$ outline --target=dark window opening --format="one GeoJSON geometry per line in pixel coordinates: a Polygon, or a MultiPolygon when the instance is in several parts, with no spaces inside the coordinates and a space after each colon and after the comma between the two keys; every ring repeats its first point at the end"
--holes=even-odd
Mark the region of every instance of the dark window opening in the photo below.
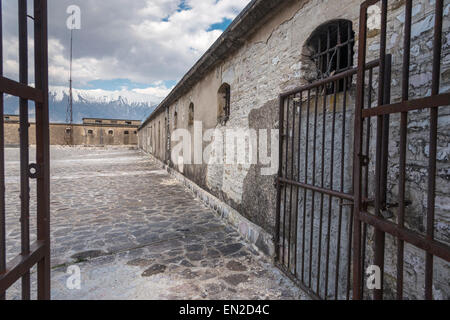
{"type": "Polygon", "coordinates": [[[93,134],[93,130],[88,130],[88,134],[92,135],[93,134]]]}
{"type": "Polygon", "coordinates": [[[231,88],[229,84],[225,83],[219,88],[218,95],[218,108],[219,106],[218,115],[218,122],[222,124],[223,125],[225,125],[227,121],[228,121],[230,116],[231,96],[231,88]]]}
{"type": "Polygon", "coordinates": [[[129,131],[125,131],[124,133],[125,135],[129,135],[129,131]]]}
{"type": "Polygon", "coordinates": [[[113,130],[109,130],[108,133],[109,135],[113,135],[114,131],[113,133],[113,130]]]}
{"type": "Polygon", "coordinates": [[[66,130],[65,130],[67,134],[70,134],[72,130],[70,129],[72,128],[66,128],[66,130]]]}
{"type": "Polygon", "coordinates": [[[9,120],[11,118],[9,116],[5,116],[5,120],[9,120]]]}
{"type": "MultiPolygon", "coordinates": [[[[307,44],[312,51],[311,59],[315,65],[317,74],[317,80],[324,79],[347,70],[351,69],[353,65],[355,34],[352,29],[352,22],[345,20],[333,21],[321,26],[314,31],[307,44]]],[[[338,91],[344,90],[344,80],[340,80],[338,91]]],[[[327,89],[328,94],[334,92],[334,85],[332,83],[327,89]]]]}
{"type": "Polygon", "coordinates": [[[137,133],[137,131],[134,131],[135,136],[137,133]]]}
{"type": "Polygon", "coordinates": [[[188,125],[193,125],[194,123],[194,105],[192,102],[189,106],[188,125]]]}
{"type": "Polygon", "coordinates": [[[176,111],[174,114],[173,127],[173,129],[175,130],[177,129],[178,119],[178,115],[176,111]]]}
{"type": "Polygon", "coordinates": [[[103,122],[101,120],[97,120],[94,122],[101,124],[103,122]]]}
{"type": "Polygon", "coordinates": [[[133,123],[130,121],[126,121],[127,126],[128,125],[131,125],[133,123]]]}

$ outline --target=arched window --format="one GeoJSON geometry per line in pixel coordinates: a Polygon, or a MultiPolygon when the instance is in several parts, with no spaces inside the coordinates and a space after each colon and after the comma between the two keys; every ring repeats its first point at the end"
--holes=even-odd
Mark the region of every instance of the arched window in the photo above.
{"type": "Polygon", "coordinates": [[[347,20],[334,20],[318,27],[312,34],[307,43],[307,45],[311,54],[310,57],[314,63],[317,75],[317,80],[326,78],[349,69],[353,66],[355,34],[352,29],[352,22],[347,20]]]}
{"type": "Polygon", "coordinates": [[[225,83],[219,88],[218,93],[218,122],[222,124],[223,126],[228,121],[230,116],[231,96],[231,88],[229,84],[225,83]]]}
{"type": "Polygon", "coordinates": [[[189,125],[193,125],[194,123],[194,104],[192,103],[190,103],[188,111],[188,123],[189,125]]]}

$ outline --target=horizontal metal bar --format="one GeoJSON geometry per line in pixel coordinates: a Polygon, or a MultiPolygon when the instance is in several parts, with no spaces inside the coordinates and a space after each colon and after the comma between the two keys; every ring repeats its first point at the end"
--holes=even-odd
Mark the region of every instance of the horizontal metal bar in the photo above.
{"type": "Polygon", "coordinates": [[[359,215],[359,219],[363,222],[373,226],[377,229],[390,234],[399,239],[409,243],[435,256],[443,259],[450,262],[450,247],[442,243],[435,240],[428,239],[417,233],[397,225],[380,217],[375,216],[369,213],[362,211],[359,215]]]}
{"type": "Polygon", "coordinates": [[[316,192],[322,193],[334,197],[341,198],[346,200],[353,201],[353,195],[341,192],[323,188],[291,180],[283,178],[278,178],[279,182],[283,183],[297,186],[306,189],[316,192]]]}
{"type": "Polygon", "coordinates": [[[4,77],[0,76],[0,92],[28,100],[32,100],[38,103],[43,103],[43,95],[42,91],[32,87],[25,85],[4,77]]]}
{"type": "MultiPolygon", "coordinates": [[[[357,66],[348,70],[330,77],[320,80],[316,81],[313,83],[300,87],[298,87],[283,93],[280,96],[280,98],[285,98],[288,96],[319,87],[351,76],[355,75],[357,72],[357,66]]],[[[379,60],[377,59],[366,64],[366,70],[377,67],[379,64],[379,60]]]]}
{"type": "Polygon", "coordinates": [[[44,257],[45,253],[45,241],[37,241],[31,245],[30,249],[30,253],[26,255],[20,255],[18,256],[10,262],[9,262],[5,273],[0,275],[0,292],[5,291],[17,281],[44,257]]]}
{"type": "Polygon", "coordinates": [[[374,116],[391,114],[396,113],[412,111],[421,109],[432,108],[443,106],[450,105],[450,93],[441,94],[413,100],[403,101],[398,103],[385,105],[369,109],[364,109],[362,112],[362,117],[366,118],[374,116]]]}

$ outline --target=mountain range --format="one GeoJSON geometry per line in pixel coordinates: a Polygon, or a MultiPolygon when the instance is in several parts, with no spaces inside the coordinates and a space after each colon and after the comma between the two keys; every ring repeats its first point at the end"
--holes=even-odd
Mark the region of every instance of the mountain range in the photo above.
{"type": "MultiPolygon", "coordinates": [[[[98,89],[93,90],[73,89],[73,119],[74,123],[81,123],[83,118],[97,118],[135,120],[144,120],[155,109],[158,102],[152,96],[132,91],[110,91],[98,89]]],[[[66,122],[66,111],[69,99],[68,90],[66,87],[51,87],[49,91],[49,102],[50,122],[57,123],[62,123],[66,122]]],[[[5,95],[4,102],[4,114],[19,114],[19,99],[13,96],[5,95]]],[[[29,108],[30,120],[34,119],[34,103],[29,103],[29,108]]]]}

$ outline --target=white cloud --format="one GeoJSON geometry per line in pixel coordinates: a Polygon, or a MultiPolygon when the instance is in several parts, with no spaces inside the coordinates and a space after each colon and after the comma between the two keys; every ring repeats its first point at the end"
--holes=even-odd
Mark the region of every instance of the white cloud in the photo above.
{"type": "MultiPolygon", "coordinates": [[[[73,74],[75,87],[85,86],[88,82],[95,80],[128,79],[133,82],[150,84],[148,89],[135,89],[135,93],[146,93],[162,99],[168,92],[169,88],[152,85],[160,81],[179,80],[221,34],[220,30],[209,30],[212,24],[219,23],[226,19],[233,19],[247,4],[250,0],[135,0],[131,1],[117,0],[100,1],[96,0],[49,0],[49,70],[50,84],[54,86],[67,86],[69,71],[69,32],[66,27],[66,7],[73,4],[81,7],[82,29],[74,32],[74,53],[73,74]],[[179,10],[181,5],[189,10],[179,10]]],[[[17,53],[17,22],[13,21],[17,11],[11,1],[4,4],[5,23],[5,71],[10,77],[17,79],[18,72],[17,53]]]]}

